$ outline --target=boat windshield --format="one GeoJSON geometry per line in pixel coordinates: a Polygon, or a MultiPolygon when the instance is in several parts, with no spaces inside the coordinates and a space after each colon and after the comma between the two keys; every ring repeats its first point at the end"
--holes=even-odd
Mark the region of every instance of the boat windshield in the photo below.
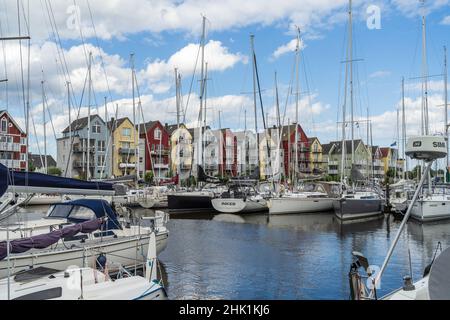
{"type": "Polygon", "coordinates": [[[92,220],[96,218],[95,212],[88,208],[80,206],[66,205],[56,205],[49,208],[47,216],[49,218],[61,218],[81,220],[92,220]]]}

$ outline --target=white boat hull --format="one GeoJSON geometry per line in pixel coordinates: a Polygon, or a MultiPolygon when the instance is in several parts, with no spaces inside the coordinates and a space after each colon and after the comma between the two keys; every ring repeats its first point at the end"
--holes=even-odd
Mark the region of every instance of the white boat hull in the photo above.
{"type": "Polygon", "coordinates": [[[264,199],[255,199],[257,200],[249,199],[236,199],[232,198],[226,199],[217,198],[211,200],[212,205],[216,211],[223,213],[243,213],[260,212],[267,211],[268,207],[267,201],[264,199]]]}
{"type": "Polygon", "coordinates": [[[289,197],[284,197],[280,198],[274,198],[269,201],[269,213],[272,215],[290,214],[299,213],[306,213],[327,212],[333,210],[333,199],[329,198],[311,198],[289,197]]]}
{"type": "MultiPolygon", "coordinates": [[[[135,267],[137,259],[138,266],[141,266],[146,257],[150,235],[143,235],[139,237],[131,237],[114,240],[103,241],[99,240],[97,244],[91,243],[84,245],[78,241],[76,244],[69,242],[64,245],[58,242],[58,247],[45,250],[33,250],[24,254],[15,254],[10,256],[9,265],[7,259],[0,261],[0,279],[8,276],[8,266],[11,274],[34,267],[44,266],[48,268],[59,270],[65,270],[71,266],[76,266],[81,267],[95,264],[95,258],[102,253],[106,256],[108,261],[113,263],[109,268],[110,272],[115,272],[118,265],[127,268],[135,267]],[[70,249],[66,248],[67,245],[70,249]]],[[[168,240],[168,232],[163,232],[156,235],[156,246],[158,254],[166,248],[168,240]]]]}
{"type": "Polygon", "coordinates": [[[412,209],[411,214],[412,218],[421,222],[436,221],[441,220],[450,219],[450,200],[445,200],[434,199],[432,200],[420,200],[415,203],[412,209]]]}

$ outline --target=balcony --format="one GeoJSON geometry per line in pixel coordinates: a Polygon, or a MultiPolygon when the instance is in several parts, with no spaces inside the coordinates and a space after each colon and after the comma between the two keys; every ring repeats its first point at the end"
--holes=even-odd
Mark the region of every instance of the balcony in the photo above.
{"type": "Polygon", "coordinates": [[[14,169],[20,169],[21,166],[20,165],[21,161],[20,160],[16,160],[0,159],[0,163],[9,168],[14,169]]]}
{"type": "Polygon", "coordinates": [[[339,164],[339,162],[337,161],[328,161],[328,165],[331,166],[338,166],[339,164]]]}
{"type": "Polygon", "coordinates": [[[153,166],[154,169],[169,169],[169,164],[159,163],[155,163],[153,166]]]}
{"type": "Polygon", "coordinates": [[[16,143],[11,143],[4,142],[0,143],[0,151],[18,152],[20,152],[20,144],[16,143]]]}
{"type": "Polygon", "coordinates": [[[136,164],[134,163],[120,163],[119,165],[119,169],[132,169],[136,168],[136,164]]]}
{"type": "Polygon", "coordinates": [[[135,149],[127,148],[119,148],[118,152],[120,153],[118,154],[126,155],[131,154],[129,155],[134,155],[136,151],[135,149]]]}
{"type": "MultiPolygon", "coordinates": [[[[87,162],[78,161],[74,161],[73,163],[73,167],[78,169],[82,168],[86,168],[87,166],[87,162]]],[[[89,163],[89,167],[92,168],[96,167],[95,166],[95,164],[93,161],[89,163]]]]}
{"type": "Polygon", "coordinates": [[[180,166],[180,170],[190,170],[192,169],[192,165],[188,164],[181,164],[180,166]]]}
{"type": "Polygon", "coordinates": [[[158,155],[156,156],[164,155],[168,155],[169,153],[169,149],[161,149],[157,148],[157,149],[151,151],[151,155],[153,156],[158,155]]]}
{"type": "Polygon", "coordinates": [[[339,173],[339,171],[337,170],[330,170],[327,172],[331,175],[338,175],[339,173]]]}
{"type": "MultiPolygon", "coordinates": [[[[84,147],[83,147],[79,145],[74,145],[73,148],[73,153],[86,153],[88,149],[86,146],[84,147]]],[[[90,149],[90,153],[95,153],[96,148],[93,146],[89,148],[90,149]]]]}

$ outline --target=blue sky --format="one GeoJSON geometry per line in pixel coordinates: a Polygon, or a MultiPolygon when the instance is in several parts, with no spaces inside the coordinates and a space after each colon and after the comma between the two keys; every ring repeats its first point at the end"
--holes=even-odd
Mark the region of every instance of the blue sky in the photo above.
{"type": "MultiPolygon", "coordinates": [[[[201,13],[209,18],[207,55],[212,69],[208,81],[209,103],[208,115],[212,126],[217,128],[219,109],[222,113],[222,126],[237,129],[244,129],[244,110],[247,110],[247,127],[253,128],[253,108],[251,96],[243,93],[252,91],[249,34],[254,33],[265,109],[270,112],[269,123],[274,125],[274,71],[278,74],[282,108],[284,108],[295,53],[290,50],[275,58],[276,50],[290,43],[295,38],[294,25],[301,25],[304,45],[302,56],[301,84],[302,100],[299,119],[309,136],[318,136],[324,143],[337,138],[336,121],[341,109],[337,101],[342,94],[344,51],[347,39],[347,1],[310,0],[282,1],[276,4],[265,0],[242,3],[232,0],[217,2],[201,0],[171,1],[167,0],[149,1],[141,0],[108,2],[89,0],[97,39],[94,34],[86,0],[74,2],[80,7],[79,20],[88,51],[94,51],[94,85],[97,102],[107,95],[105,77],[100,66],[101,59],[105,60],[106,73],[112,89],[109,117],[114,114],[113,105],[119,104],[119,116],[131,116],[131,73],[129,67],[129,54],[135,52],[135,62],[146,120],[159,120],[171,123],[175,121],[173,74],[174,63],[183,71],[183,94],[188,94],[201,26],[201,13]]],[[[354,58],[365,59],[355,64],[355,98],[357,115],[364,116],[369,106],[373,128],[374,142],[381,145],[389,145],[396,140],[396,109],[400,103],[402,75],[406,78],[408,134],[418,134],[420,106],[420,84],[410,78],[421,75],[421,19],[417,0],[393,0],[389,1],[355,1],[354,44],[354,58]],[[381,29],[368,30],[366,8],[376,4],[381,9],[381,29]]],[[[32,42],[31,85],[33,116],[36,126],[36,135],[41,145],[42,125],[40,89],[41,69],[44,70],[47,96],[57,136],[68,123],[64,79],[58,57],[58,46],[54,40],[46,7],[51,3],[78,104],[86,71],[84,51],[79,29],[71,29],[69,25],[72,1],[31,1],[30,20],[32,42]]],[[[443,70],[443,45],[449,45],[450,17],[450,2],[445,0],[427,2],[427,29],[429,74],[441,74],[443,70]]],[[[18,43],[7,42],[0,59],[0,78],[7,72],[9,80],[7,104],[5,86],[0,87],[0,109],[7,108],[23,123],[24,114],[20,94],[20,66],[18,62],[18,43]]],[[[433,78],[430,93],[431,132],[443,132],[442,77],[433,78]]],[[[4,9],[0,15],[3,35],[13,35],[18,33],[14,0],[0,0],[0,7],[4,9]]],[[[188,107],[187,122],[194,122],[198,113],[198,106],[195,99],[198,86],[195,80],[194,95],[188,107]]],[[[294,120],[293,100],[291,96],[287,116],[294,120]]],[[[365,128],[361,125],[356,137],[365,138],[365,128]]],[[[49,141],[49,149],[55,154],[55,141],[49,141]]],[[[28,49],[23,42],[24,58],[28,49]]],[[[103,116],[104,110],[100,107],[98,111],[103,116]]],[[[47,131],[53,132],[49,122],[47,131]]],[[[28,1],[23,1],[25,9],[28,1]]]]}

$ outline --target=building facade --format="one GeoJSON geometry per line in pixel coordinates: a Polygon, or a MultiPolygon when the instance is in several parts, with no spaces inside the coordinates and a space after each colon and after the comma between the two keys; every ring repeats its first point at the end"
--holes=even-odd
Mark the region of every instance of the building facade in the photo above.
{"type": "Polygon", "coordinates": [[[111,136],[109,131],[107,125],[99,115],[92,115],[90,118],[90,129],[89,125],[88,117],[81,118],[72,122],[62,133],[62,137],[57,139],[57,163],[62,172],[62,176],[83,179],[101,179],[111,177],[111,145],[111,136]],[[89,144],[88,137],[90,138],[89,144]]]}
{"type": "MultiPolygon", "coordinates": [[[[112,118],[110,122],[108,122],[108,128],[111,135],[111,139],[112,143],[111,148],[111,168],[112,174],[115,178],[130,175],[137,175],[136,166],[138,165],[137,161],[139,144],[138,134],[136,128],[129,118],[125,118],[117,119],[112,118]]],[[[138,176],[142,178],[142,175],[138,176]]]]}
{"type": "Polygon", "coordinates": [[[309,160],[310,159],[309,167],[313,174],[321,174],[325,172],[326,170],[324,163],[323,156],[323,150],[322,145],[317,137],[313,137],[308,139],[310,150],[309,160]]]}
{"type": "Polygon", "coordinates": [[[27,157],[26,134],[19,126],[8,112],[5,110],[0,112],[0,163],[11,169],[18,171],[27,171],[27,157]]]}
{"type": "Polygon", "coordinates": [[[256,169],[258,161],[258,152],[256,135],[252,131],[235,132],[236,139],[236,143],[237,165],[237,175],[244,176],[248,176],[256,169]]]}
{"type": "Polygon", "coordinates": [[[345,164],[342,163],[342,141],[335,141],[330,143],[331,147],[328,156],[328,174],[337,178],[341,175],[342,169],[344,165],[344,176],[350,179],[352,168],[357,169],[363,176],[368,177],[371,171],[372,161],[371,151],[367,147],[362,140],[354,140],[354,160],[352,163],[352,141],[348,139],[345,143],[345,164]]]}
{"type": "Polygon", "coordinates": [[[164,126],[158,121],[151,121],[147,123],[139,126],[139,137],[145,140],[145,171],[153,171],[155,179],[164,179],[168,177],[170,168],[169,160],[170,148],[170,135],[165,126],[164,126]]]}
{"type": "Polygon", "coordinates": [[[309,174],[313,172],[310,167],[310,147],[308,138],[306,134],[300,125],[296,124],[285,126],[283,128],[282,140],[282,144],[284,153],[284,161],[285,175],[288,176],[293,172],[309,174]],[[296,135],[298,140],[297,143],[297,148],[296,145],[296,135]],[[295,153],[297,150],[298,156],[296,157],[295,153]],[[299,163],[295,163],[297,159],[299,163]],[[298,133],[296,134],[296,129],[298,133]]]}
{"type": "Polygon", "coordinates": [[[193,168],[193,138],[190,132],[183,123],[179,125],[167,125],[166,130],[170,136],[170,159],[171,171],[175,174],[179,175],[180,180],[184,180],[188,179],[190,175],[193,168]]]}

